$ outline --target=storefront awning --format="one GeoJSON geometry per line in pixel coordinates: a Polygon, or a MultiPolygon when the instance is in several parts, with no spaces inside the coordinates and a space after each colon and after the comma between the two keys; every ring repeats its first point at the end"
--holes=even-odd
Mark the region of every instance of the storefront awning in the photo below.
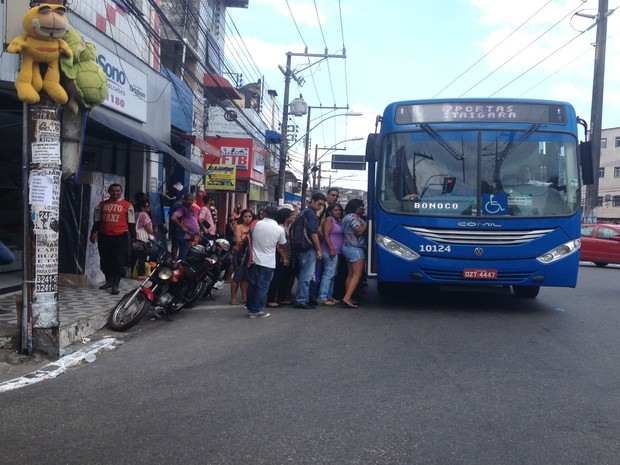
{"type": "Polygon", "coordinates": [[[282,135],[276,131],[270,130],[266,130],[265,133],[266,142],[272,144],[280,144],[282,140],[282,135]]]}
{"type": "Polygon", "coordinates": [[[214,96],[220,99],[238,100],[242,98],[241,94],[234,88],[228,80],[223,77],[212,74],[204,73],[203,83],[214,96]]]}
{"type": "Polygon", "coordinates": [[[103,125],[124,136],[150,147],[156,151],[168,154],[186,170],[193,174],[203,175],[207,174],[206,170],[201,166],[197,164],[175,151],[167,145],[144,131],[133,127],[126,123],[115,118],[96,108],[89,115],[90,118],[103,125]]]}

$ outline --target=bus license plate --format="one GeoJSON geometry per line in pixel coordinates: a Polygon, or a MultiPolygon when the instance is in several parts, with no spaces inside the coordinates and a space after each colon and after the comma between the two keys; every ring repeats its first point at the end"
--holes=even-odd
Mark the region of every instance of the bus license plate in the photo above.
{"type": "Polygon", "coordinates": [[[497,279],[497,270],[493,269],[463,269],[463,277],[467,279],[497,279]]]}

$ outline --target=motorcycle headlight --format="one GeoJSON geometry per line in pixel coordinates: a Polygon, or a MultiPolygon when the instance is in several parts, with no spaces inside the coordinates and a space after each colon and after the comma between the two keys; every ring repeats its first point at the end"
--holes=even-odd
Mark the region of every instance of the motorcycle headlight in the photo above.
{"type": "Polygon", "coordinates": [[[388,237],[377,234],[375,238],[378,245],[391,253],[400,257],[406,260],[412,261],[420,257],[416,252],[400,243],[388,237]]]}
{"type": "Polygon", "coordinates": [[[173,272],[171,268],[166,267],[162,267],[158,272],[158,278],[162,280],[168,280],[172,278],[173,274],[173,272]]]}
{"type": "Polygon", "coordinates": [[[580,239],[576,239],[560,245],[538,257],[537,258],[538,261],[544,264],[548,264],[554,262],[563,258],[571,254],[580,249],[580,239]]]}

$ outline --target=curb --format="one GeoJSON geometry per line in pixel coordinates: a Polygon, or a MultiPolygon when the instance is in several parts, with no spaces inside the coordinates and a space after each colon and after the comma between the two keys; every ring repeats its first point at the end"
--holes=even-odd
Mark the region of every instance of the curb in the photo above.
{"type": "Polygon", "coordinates": [[[123,342],[112,337],[107,337],[93,343],[88,347],[67,355],[27,375],[0,383],[0,393],[6,392],[40,382],[55,378],[64,373],[69,369],[85,362],[90,363],[95,362],[97,353],[104,350],[107,351],[116,349],[123,342]]]}

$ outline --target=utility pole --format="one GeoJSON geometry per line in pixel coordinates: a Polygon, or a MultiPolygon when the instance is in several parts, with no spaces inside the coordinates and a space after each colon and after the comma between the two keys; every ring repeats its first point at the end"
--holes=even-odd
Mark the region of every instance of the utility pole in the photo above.
{"type": "MultiPolygon", "coordinates": [[[[308,109],[305,142],[304,159],[302,181],[302,203],[305,199],[306,191],[308,187],[310,163],[309,148],[309,143],[310,139],[309,135],[312,130],[322,122],[317,123],[317,125],[311,128],[310,126],[311,122],[311,108],[329,110],[349,110],[349,106],[343,107],[336,106],[330,107],[325,107],[321,106],[317,107],[313,107],[309,106],[308,109]]],[[[316,185],[316,175],[314,171],[313,176],[313,189],[316,185]]],[[[316,155],[318,151],[318,145],[316,145],[315,156],[315,166],[316,164],[316,155]]],[[[331,118],[331,116],[326,118],[327,119],[331,118]]]]}
{"type": "Polygon", "coordinates": [[[597,204],[599,184],[600,146],[602,127],[602,120],[603,98],[605,67],[606,40],[607,30],[608,0],[599,0],[598,14],[596,18],[597,27],[596,40],[591,110],[590,137],[592,152],[592,158],[594,173],[594,183],[590,186],[586,186],[586,195],[585,216],[589,216],[593,217],[597,204]]]}
{"type": "MultiPolygon", "coordinates": [[[[341,55],[330,55],[326,49],[324,54],[313,54],[307,53],[307,48],[304,53],[297,53],[287,52],[287,61],[286,68],[279,67],[285,78],[285,87],[283,99],[283,115],[281,127],[282,141],[280,147],[280,160],[278,176],[278,184],[275,189],[276,201],[280,204],[284,203],[285,179],[286,166],[288,151],[288,146],[287,131],[289,112],[289,92],[291,77],[301,86],[303,83],[303,78],[297,77],[291,69],[291,60],[293,56],[321,58],[323,60],[329,58],[346,58],[346,54],[345,50],[341,55]]],[[[315,62],[298,71],[303,71],[317,63],[315,62]]]]}

